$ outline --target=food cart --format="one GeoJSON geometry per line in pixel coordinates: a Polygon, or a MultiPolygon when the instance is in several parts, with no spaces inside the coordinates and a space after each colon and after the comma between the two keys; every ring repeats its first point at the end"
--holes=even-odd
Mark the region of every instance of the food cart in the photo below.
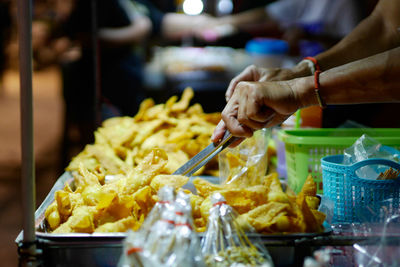
{"type": "MultiPolygon", "coordinates": [[[[35,195],[33,145],[32,118],[32,96],[31,42],[30,38],[31,32],[30,17],[31,9],[31,1],[18,1],[20,33],[21,86],[22,143],[23,151],[22,185],[23,209],[24,219],[23,230],[16,239],[21,265],[34,266],[116,266],[122,252],[122,241],[127,235],[123,233],[103,234],[83,234],[57,235],[46,233],[46,227],[44,215],[46,209],[54,199],[54,193],[72,180],[71,174],[67,172],[59,178],[39,208],[35,211],[35,195]]],[[[325,225],[325,231],[318,233],[306,233],[279,235],[257,235],[268,249],[276,266],[302,266],[306,256],[312,256],[314,251],[326,246],[334,247],[328,266],[345,266],[354,264],[354,253],[353,244],[365,242],[366,246],[374,244],[380,236],[380,228],[369,230],[368,235],[361,231],[355,233],[352,225],[342,223],[337,225],[325,225]]],[[[398,231],[389,235],[386,242],[395,247],[400,245],[398,231]]],[[[319,162],[314,162],[312,166],[319,166],[319,162]]]]}

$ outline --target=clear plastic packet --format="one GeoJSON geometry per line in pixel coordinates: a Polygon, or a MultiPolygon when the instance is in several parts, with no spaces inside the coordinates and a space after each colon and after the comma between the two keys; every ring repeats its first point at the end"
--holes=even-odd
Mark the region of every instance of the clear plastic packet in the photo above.
{"type": "Polygon", "coordinates": [[[211,200],[213,205],[211,209],[206,232],[201,242],[201,248],[207,267],[250,266],[273,266],[272,260],[267,250],[261,244],[260,240],[256,240],[250,241],[242,229],[236,221],[237,215],[231,206],[227,205],[223,196],[219,192],[212,195],[211,200]]]}
{"type": "Polygon", "coordinates": [[[325,220],[325,222],[329,225],[331,225],[333,221],[334,213],[334,206],[335,204],[329,197],[322,195],[320,197],[320,203],[318,207],[318,210],[326,215],[325,220]]]}
{"type": "Polygon", "coordinates": [[[151,228],[154,224],[156,222],[160,219],[163,211],[166,210],[171,209],[174,201],[175,199],[175,191],[173,187],[167,186],[163,186],[158,192],[158,197],[159,199],[154,206],[150,212],[147,216],[139,230],[145,239],[146,239],[149,233],[151,228]]]}
{"type": "Polygon", "coordinates": [[[379,228],[375,227],[375,233],[381,232],[380,237],[376,238],[368,239],[359,243],[354,244],[353,247],[355,251],[355,259],[357,266],[363,266],[367,267],[372,266],[381,266],[385,267],[394,266],[400,266],[400,246],[398,238],[392,238],[394,233],[398,234],[399,232],[400,214],[394,214],[387,217],[383,223],[379,225],[379,228]]]}
{"type": "Polygon", "coordinates": [[[158,195],[159,201],[155,205],[146,218],[139,230],[135,232],[131,231],[127,231],[127,237],[124,242],[123,247],[124,247],[122,255],[119,262],[118,267],[139,266],[150,266],[153,264],[152,259],[143,255],[144,249],[143,249],[146,243],[152,227],[162,216],[163,211],[169,210],[173,210],[173,204],[175,197],[175,190],[171,187],[165,186],[159,190],[158,195]]]}
{"type": "Polygon", "coordinates": [[[134,232],[131,230],[129,230],[125,239],[123,243],[123,250],[122,254],[118,263],[118,267],[126,267],[139,266],[137,267],[151,266],[152,262],[149,262],[146,258],[142,256],[143,250],[144,240],[138,232],[134,232]]]}
{"type": "Polygon", "coordinates": [[[272,130],[264,128],[259,130],[254,133],[253,137],[244,140],[241,144],[234,148],[230,148],[226,149],[219,154],[219,169],[220,183],[223,184],[238,188],[242,188],[258,184],[262,184],[265,173],[266,175],[268,164],[268,145],[272,130]]]}
{"type": "MultiPolygon", "coordinates": [[[[376,140],[368,135],[364,134],[350,147],[345,149],[344,154],[343,164],[350,165],[363,160],[374,158],[380,158],[394,161],[399,163],[400,159],[400,151],[388,146],[385,146],[381,144],[376,140]]],[[[387,166],[379,165],[369,165],[362,167],[356,171],[358,177],[370,179],[376,179],[379,177],[390,175],[394,178],[398,176],[394,172],[392,176],[387,166]]]]}
{"type": "MultiPolygon", "coordinates": [[[[166,205],[153,208],[154,214],[153,220],[146,220],[139,231],[128,233],[128,236],[124,242],[124,250],[118,267],[144,266],[143,267],[153,266],[167,267],[187,267],[191,266],[198,267],[204,267],[204,263],[200,248],[200,243],[197,235],[193,230],[192,218],[190,200],[190,196],[181,191],[177,195],[175,200],[167,203],[160,203],[166,205]],[[147,222],[153,224],[150,226],[143,225],[147,222]],[[157,219],[157,214],[161,214],[157,219]]],[[[168,193],[170,190],[162,188],[160,192],[168,193]]]]}
{"type": "Polygon", "coordinates": [[[196,232],[193,229],[193,223],[190,200],[190,196],[179,190],[175,202],[175,227],[173,235],[174,241],[174,245],[171,252],[173,252],[166,263],[166,266],[189,267],[189,266],[198,267],[205,267],[203,256],[201,253],[200,242],[196,232]]]}

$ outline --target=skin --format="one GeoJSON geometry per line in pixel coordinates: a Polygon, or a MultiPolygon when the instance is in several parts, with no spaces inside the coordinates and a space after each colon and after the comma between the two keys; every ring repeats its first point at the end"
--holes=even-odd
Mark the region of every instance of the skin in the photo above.
{"type": "MultiPolygon", "coordinates": [[[[320,75],[320,94],[325,104],[346,104],[388,102],[400,102],[400,96],[400,30],[398,30],[400,26],[400,0],[381,0],[377,5],[373,13],[356,27],[353,32],[332,48],[316,57],[323,72],[320,75]]],[[[314,91],[314,78],[305,63],[300,63],[292,69],[264,69],[250,66],[232,80],[226,92],[227,104],[222,113],[222,120],[216,128],[212,137],[212,142],[217,142],[223,135],[226,129],[230,130],[233,135],[241,137],[250,137],[255,130],[265,127],[271,127],[281,123],[298,109],[318,104],[314,91]]]]}
{"type": "Polygon", "coordinates": [[[185,36],[194,36],[202,38],[202,34],[203,30],[210,27],[216,23],[216,19],[208,15],[203,14],[194,16],[176,13],[166,13],[163,19],[162,26],[162,36],[170,40],[179,39],[185,36]]]}
{"type": "MultiPolygon", "coordinates": [[[[166,13],[163,19],[161,29],[161,33],[163,37],[170,40],[179,39],[185,36],[201,36],[203,29],[208,28],[211,24],[215,23],[215,19],[213,17],[206,15],[189,16],[189,15],[174,13],[166,13]]],[[[131,44],[137,44],[149,37],[153,26],[149,18],[145,16],[138,16],[133,23],[125,27],[115,28],[103,28],[99,29],[99,37],[105,44],[117,46],[131,44]]]]}
{"type": "Polygon", "coordinates": [[[152,24],[149,18],[144,16],[140,16],[142,17],[137,17],[133,23],[129,25],[124,27],[114,28],[103,28],[99,29],[98,35],[100,40],[106,44],[115,46],[140,43],[141,41],[146,39],[150,34],[152,30],[152,24]]]}

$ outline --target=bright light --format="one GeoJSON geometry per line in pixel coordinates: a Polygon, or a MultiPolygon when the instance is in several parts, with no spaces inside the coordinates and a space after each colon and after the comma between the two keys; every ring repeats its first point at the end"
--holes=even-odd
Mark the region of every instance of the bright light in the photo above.
{"type": "Polygon", "coordinates": [[[203,2],[200,0],[185,0],[183,4],[183,10],[185,14],[192,15],[197,15],[201,13],[203,10],[203,6],[204,8],[203,2]]]}
{"type": "Polygon", "coordinates": [[[231,0],[219,0],[217,7],[217,11],[219,15],[226,15],[231,13],[233,9],[233,4],[231,0]]]}

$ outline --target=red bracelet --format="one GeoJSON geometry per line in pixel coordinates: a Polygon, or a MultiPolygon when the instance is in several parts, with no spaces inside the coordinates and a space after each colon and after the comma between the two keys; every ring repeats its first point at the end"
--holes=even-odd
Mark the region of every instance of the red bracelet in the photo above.
{"type": "Polygon", "coordinates": [[[318,101],[319,105],[321,108],[325,108],[326,106],[326,105],[322,99],[320,95],[320,89],[319,76],[321,72],[320,70],[316,70],[314,74],[314,79],[315,89],[314,91],[318,101]]]}
{"type": "Polygon", "coordinates": [[[306,57],[303,59],[308,60],[309,60],[313,62],[314,66],[316,71],[320,71],[320,67],[317,60],[313,57],[306,57]]]}

